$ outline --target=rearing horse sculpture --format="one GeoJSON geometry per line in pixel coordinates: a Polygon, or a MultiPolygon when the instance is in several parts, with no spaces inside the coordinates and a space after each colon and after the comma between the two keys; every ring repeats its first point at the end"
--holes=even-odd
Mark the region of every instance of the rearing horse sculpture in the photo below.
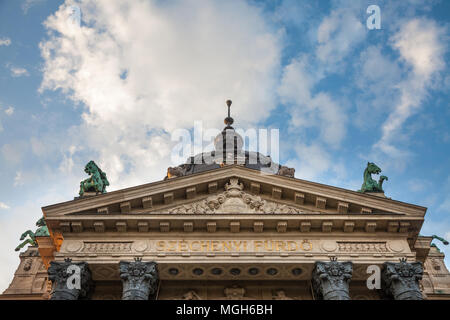
{"type": "Polygon", "coordinates": [[[21,241],[25,239],[28,235],[30,237],[24,241],[15,248],[15,251],[19,251],[22,248],[27,244],[29,244],[32,246],[36,246],[37,244],[36,237],[43,236],[49,236],[49,231],[45,221],[43,216],[42,218],[37,221],[35,225],[39,227],[34,233],[30,230],[25,231],[21,236],[20,239],[21,241]]]}
{"type": "Polygon", "coordinates": [[[382,170],[376,165],[372,162],[368,162],[366,168],[364,172],[364,181],[361,188],[358,192],[384,192],[382,188],[382,187],[384,180],[388,180],[388,177],[384,175],[380,176],[379,182],[377,182],[370,176],[373,174],[377,174],[381,173],[382,170]]]}
{"type": "Polygon", "coordinates": [[[105,173],[96,165],[94,161],[90,160],[85,167],[85,172],[90,175],[90,177],[80,182],[80,187],[79,196],[83,196],[85,192],[106,193],[106,186],[110,186],[105,173]]]}

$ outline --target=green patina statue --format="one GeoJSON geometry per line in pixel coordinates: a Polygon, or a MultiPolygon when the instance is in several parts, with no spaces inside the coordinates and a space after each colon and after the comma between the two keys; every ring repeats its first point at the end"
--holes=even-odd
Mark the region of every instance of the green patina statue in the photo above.
{"type": "Polygon", "coordinates": [[[361,188],[358,192],[384,192],[382,188],[382,183],[383,185],[384,180],[388,180],[388,177],[384,175],[380,176],[379,182],[377,182],[373,179],[371,175],[374,174],[378,174],[382,171],[378,166],[371,162],[368,162],[366,168],[364,172],[364,181],[361,188]]]}
{"type": "Polygon", "coordinates": [[[21,236],[20,239],[21,241],[25,239],[28,235],[30,237],[24,241],[19,245],[15,248],[15,251],[19,251],[22,248],[27,244],[29,244],[33,246],[37,246],[36,237],[44,237],[49,236],[49,232],[45,221],[43,216],[42,218],[37,221],[35,225],[39,227],[34,233],[30,230],[25,231],[21,236]]]}
{"type": "MultiPolygon", "coordinates": [[[[448,241],[443,238],[436,235],[432,235],[431,238],[432,236],[432,241],[436,239],[441,241],[444,245],[448,245],[449,243],[448,241]]],[[[440,252],[441,252],[437,246],[437,245],[433,243],[429,246],[434,247],[440,252]]]]}
{"type": "Polygon", "coordinates": [[[85,192],[106,193],[106,186],[110,186],[105,173],[96,165],[94,161],[91,160],[85,167],[85,172],[90,175],[90,177],[80,182],[80,187],[79,196],[83,196],[85,192]]]}

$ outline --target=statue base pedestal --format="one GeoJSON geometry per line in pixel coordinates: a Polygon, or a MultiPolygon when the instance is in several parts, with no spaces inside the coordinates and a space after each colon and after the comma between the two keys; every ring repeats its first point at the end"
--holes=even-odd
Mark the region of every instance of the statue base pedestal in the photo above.
{"type": "Polygon", "coordinates": [[[95,196],[102,193],[97,192],[84,192],[83,196],[74,197],[74,200],[90,197],[95,196]]]}
{"type": "Polygon", "coordinates": [[[384,193],[385,192],[366,192],[363,194],[371,195],[379,197],[387,198],[384,193]]]}

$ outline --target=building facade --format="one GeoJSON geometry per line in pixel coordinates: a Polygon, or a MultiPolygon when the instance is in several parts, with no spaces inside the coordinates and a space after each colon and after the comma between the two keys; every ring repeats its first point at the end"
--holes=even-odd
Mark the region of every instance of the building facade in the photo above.
{"type": "Polygon", "coordinates": [[[81,196],[66,202],[42,207],[49,236],[37,236],[35,245],[20,254],[20,263],[11,284],[0,299],[180,299],[184,300],[219,299],[311,300],[316,299],[358,300],[383,299],[450,299],[450,274],[444,263],[444,255],[432,243],[433,237],[419,236],[427,208],[386,198],[379,183],[380,190],[353,191],[294,178],[294,170],[272,162],[270,158],[257,153],[242,150],[242,139],[231,126],[233,120],[228,115],[225,129],[216,139],[215,151],[198,155],[179,167],[169,168],[165,180],[111,192],[80,192],[81,196]],[[67,285],[69,276],[78,274],[79,286],[74,288],[67,285]],[[371,275],[374,288],[370,289],[366,281],[371,275]]]}

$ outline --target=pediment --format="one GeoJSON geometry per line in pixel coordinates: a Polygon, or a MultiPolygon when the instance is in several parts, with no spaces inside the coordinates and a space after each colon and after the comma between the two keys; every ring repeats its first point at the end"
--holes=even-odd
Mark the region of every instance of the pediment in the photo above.
{"type": "Polygon", "coordinates": [[[355,214],[396,214],[412,216],[423,218],[426,208],[385,198],[360,193],[353,191],[293,178],[267,174],[237,165],[229,166],[209,171],[152,183],[93,196],[44,207],[42,209],[46,218],[59,217],[67,215],[121,215],[140,214],[204,214],[259,213],[288,214],[292,213],[355,214]]]}

